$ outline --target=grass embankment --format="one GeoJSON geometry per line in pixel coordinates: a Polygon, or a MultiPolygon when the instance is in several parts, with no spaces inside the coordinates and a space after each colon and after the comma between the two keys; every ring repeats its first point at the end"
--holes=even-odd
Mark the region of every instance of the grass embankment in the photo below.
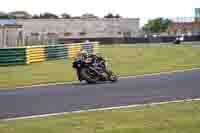
{"type": "MultiPolygon", "coordinates": [[[[115,45],[113,46],[102,46],[100,51],[101,51],[102,56],[106,57],[111,65],[114,72],[121,75],[130,75],[143,74],[157,72],[191,68],[200,66],[200,48],[196,48],[189,45],[183,45],[177,46],[171,45],[165,46],[167,45],[155,46],[147,45],[127,46],[129,45],[123,46],[115,45]]],[[[44,83],[61,82],[77,80],[75,71],[72,69],[71,60],[63,59],[62,60],[50,61],[28,65],[16,66],[4,67],[0,67],[0,88],[6,88],[8,87],[13,88],[16,86],[22,86],[27,85],[44,83]]]]}
{"type": "Polygon", "coordinates": [[[107,111],[88,112],[84,113],[79,113],[69,114],[51,117],[43,118],[38,118],[22,120],[10,121],[0,121],[0,133],[62,133],[148,133],[196,133],[200,132],[200,104],[199,100],[194,102],[176,103],[144,107],[140,107],[125,109],[118,109],[107,111]]]}

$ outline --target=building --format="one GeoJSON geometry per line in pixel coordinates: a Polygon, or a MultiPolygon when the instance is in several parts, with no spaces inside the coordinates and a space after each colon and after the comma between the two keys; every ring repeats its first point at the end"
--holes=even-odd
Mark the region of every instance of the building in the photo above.
{"type": "Polygon", "coordinates": [[[200,35],[200,8],[196,8],[195,11],[195,17],[191,19],[190,18],[189,22],[187,18],[182,18],[177,21],[172,21],[171,25],[170,23],[167,30],[167,32],[170,34],[177,35],[181,34],[192,35],[200,35]]]}
{"type": "Polygon", "coordinates": [[[19,44],[18,42],[20,33],[18,29],[23,27],[21,26],[23,25],[20,25],[16,24],[16,20],[10,19],[0,19],[0,48],[5,47],[14,47],[18,45],[19,44]]]}
{"type": "Polygon", "coordinates": [[[169,25],[167,31],[169,34],[176,35],[184,34],[189,35],[193,35],[200,34],[200,22],[196,21],[192,21],[194,22],[173,22],[170,24],[169,25]]]}
{"type": "MultiPolygon", "coordinates": [[[[128,36],[132,37],[137,36],[137,35],[139,31],[139,19],[137,18],[130,19],[114,18],[88,18],[80,19],[82,18],[78,19],[17,19],[17,24],[22,25],[23,25],[23,30],[24,34],[29,35],[33,33],[44,34],[57,34],[59,37],[64,38],[83,38],[87,37],[91,38],[102,37],[121,37],[128,36]]],[[[85,15],[87,17],[92,15],[85,15]]]]}

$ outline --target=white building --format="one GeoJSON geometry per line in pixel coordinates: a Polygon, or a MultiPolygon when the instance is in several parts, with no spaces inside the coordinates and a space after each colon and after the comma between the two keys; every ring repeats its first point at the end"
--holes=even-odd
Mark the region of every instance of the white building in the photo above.
{"type": "Polygon", "coordinates": [[[139,31],[139,19],[137,18],[130,19],[118,18],[104,18],[100,19],[96,18],[89,18],[87,19],[17,19],[17,24],[23,25],[23,30],[25,34],[36,33],[55,33],[59,35],[59,37],[74,38],[95,37],[116,37],[133,36],[131,37],[137,36],[137,35],[139,31]]]}
{"type": "Polygon", "coordinates": [[[18,40],[19,42],[19,31],[18,29],[22,27],[21,25],[17,25],[15,20],[9,19],[0,19],[0,48],[5,47],[14,47],[18,45],[19,44],[18,40]]]}

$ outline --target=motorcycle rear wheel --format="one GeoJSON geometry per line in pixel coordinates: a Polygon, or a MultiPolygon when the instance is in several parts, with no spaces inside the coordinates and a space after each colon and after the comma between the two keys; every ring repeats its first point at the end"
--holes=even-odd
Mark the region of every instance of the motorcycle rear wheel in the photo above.
{"type": "Polygon", "coordinates": [[[90,75],[89,70],[88,68],[82,68],[80,73],[81,73],[82,78],[85,80],[86,80],[87,83],[91,84],[98,83],[96,82],[100,79],[98,77],[90,75]]]}

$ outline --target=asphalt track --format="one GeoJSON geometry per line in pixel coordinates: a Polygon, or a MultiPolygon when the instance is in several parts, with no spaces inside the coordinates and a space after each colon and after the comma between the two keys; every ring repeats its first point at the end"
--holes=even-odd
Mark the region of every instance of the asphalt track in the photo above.
{"type": "Polygon", "coordinates": [[[34,115],[39,115],[52,113],[67,112],[82,110],[111,107],[128,105],[137,104],[142,104],[154,102],[158,102],[188,99],[196,98],[200,98],[200,68],[195,70],[188,71],[182,72],[177,72],[169,74],[153,75],[134,77],[121,78],[117,83],[108,83],[95,85],[79,84],[67,84],[44,86],[30,87],[21,89],[11,90],[0,90],[0,117],[1,119],[18,117],[34,115]]]}

